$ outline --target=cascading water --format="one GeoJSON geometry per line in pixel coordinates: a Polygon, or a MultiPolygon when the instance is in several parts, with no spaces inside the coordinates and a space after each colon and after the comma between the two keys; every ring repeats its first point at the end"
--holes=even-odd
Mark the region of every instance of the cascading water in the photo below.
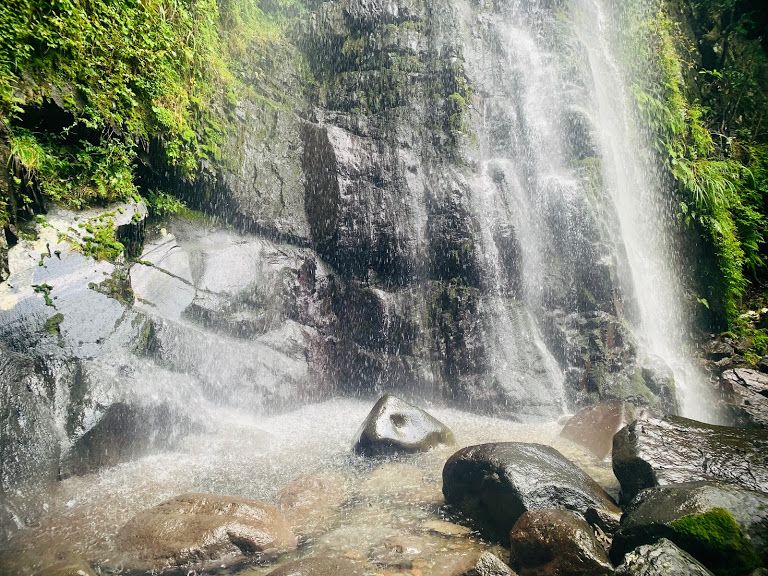
{"type": "Polygon", "coordinates": [[[591,89],[592,103],[591,117],[597,128],[602,156],[602,173],[618,215],[622,240],[632,275],[621,279],[634,296],[638,308],[634,326],[645,353],[661,357],[673,369],[683,415],[702,421],[713,421],[713,399],[709,388],[701,385],[707,378],[692,361],[680,280],[678,247],[680,242],[673,232],[674,212],[671,206],[672,191],[665,184],[633,115],[628,88],[609,8],[600,0],[576,0],[573,7],[575,30],[587,54],[592,77],[591,89]]]}
{"type": "Polygon", "coordinates": [[[671,193],[663,185],[634,120],[614,31],[599,1],[580,0],[556,10],[544,2],[511,2],[497,14],[481,12],[466,18],[465,44],[477,93],[478,175],[471,189],[491,301],[493,325],[489,330],[491,353],[505,360],[495,363],[500,374],[511,365],[515,376],[501,375],[501,380],[519,382],[525,404],[538,405],[541,397],[549,398],[554,407],[564,394],[562,369],[568,370],[573,359],[561,351],[548,319],[554,311],[584,317],[606,312],[628,322],[638,342],[638,363],[651,363],[660,357],[674,372],[682,414],[702,420],[712,419],[702,381],[689,356],[675,254],[674,217],[668,206],[671,193]],[[515,355],[534,359],[541,372],[532,375],[510,359],[515,355]],[[514,236],[511,265],[509,241],[499,247],[505,231],[514,236]],[[550,350],[538,345],[538,354],[525,347],[528,342],[546,343],[550,350]]]}

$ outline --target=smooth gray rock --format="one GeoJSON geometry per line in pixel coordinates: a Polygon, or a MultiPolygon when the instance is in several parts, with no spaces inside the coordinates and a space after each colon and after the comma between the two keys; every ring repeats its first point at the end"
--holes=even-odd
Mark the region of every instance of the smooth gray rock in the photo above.
{"type": "Polygon", "coordinates": [[[591,507],[617,514],[618,509],[610,497],[593,479],[553,448],[544,445],[510,442],[478,445],[459,450],[448,460],[443,469],[443,492],[447,503],[457,507],[490,536],[505,541],[514,524],[527,510],[564,509],[584,515],[591,507]]]}
{"type": "Polygon", "coordinates": [[[682,550],[669,540],[662,538],[654,544],[641,546],[626,555],[623,563],[616,569],[615,573],[620,576],[715,576],[711,572],[686,552],[682,550]]]}
{"type": "Polygon", "coordinates": [[[454,440],[452,432],[442,423],[423,410],[391,395],[386,395],[378,400],[362,425],[354,442],[354,451],[359,454],[370,456],[377,456],[402,453],[424,452],[438,445],[453,444],[454,440]]]}
{"type": "Polygon", "coordinates": [[[747,488],[768,491],[768,430],[746,430],[706,424],[678,417],[661,417],[645,414],[614,435],[612,460],[614,473],[621,483],[622,501],[629,501],[643,489],[661,485],[702,480],[721,480],[735,483],[747,488]]]}

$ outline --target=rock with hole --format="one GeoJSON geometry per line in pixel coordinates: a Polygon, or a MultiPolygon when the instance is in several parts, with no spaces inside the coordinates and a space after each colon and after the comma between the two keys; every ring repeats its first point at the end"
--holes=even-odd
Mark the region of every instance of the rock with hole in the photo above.
{"type": "Polygon", "coordinates": [[[410,453],[423,452],[440,445],[449,445],[454,443],[453,435],[448,427],[423,410],[391,395],[385,395],[376,403],[361,427],[354,442],[354,452],[367,456],[380,456],[401,453],[410,453]]]}

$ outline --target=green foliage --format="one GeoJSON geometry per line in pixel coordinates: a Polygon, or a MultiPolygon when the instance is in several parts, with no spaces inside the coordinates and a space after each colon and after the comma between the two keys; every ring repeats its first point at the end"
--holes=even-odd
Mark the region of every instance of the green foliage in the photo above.
{"type": "Polygon", "coordinates": [[[144,195],[150,215],[157,217],[163,217],[180,213],[185,210],[186,206],[182,201],[175,197],[161,191],[155,191],[151,190],[144,194],[144,195]]]}
{"type": "MultiPolygon", "coordinates": [[[[712,98],[696,99],[690,95],[716,91],[714,84],[728,84],[729,93],[739,91],[740,97],[752,97],[754,91],[739,84],[761,82],[754,67],[746,69],[731,58],[721,60],[722,69],[697,69],[695,46],[671,17],[672,8],[666,0],[653,0],[653,10],[640,16],[633,14],[637,28],[631,33],[633,37],[631,62],[650,64],[650,70],[636,66],[634,93],[644,121],[650,127],[655,148],[679,189],[679,217],[689,226],[695,227],[711,244],[719,267],[720,284],[705,299],[708,303],[719,302],[718,310],[731,326],[736,321],[751,279],[765,268],[764,244],[766,187],[765,182],[766,153],[764,144],[752,142],[742,143],[740,137],[752,137],[744,131],[748,109],[741,103],[741,112],[735,113],[731,101],[714,102],[712,98]]],[[[727,51],[741,49],[748,44],[753,47],[753,57],[758,58],[758,47],[746,41],[737,42],[735,38],[721,48],[727,51]]],[[[765,97],[755,97],[753,102],[767,110],[765,97]]],[[[695,9],[712,2],[692,2],[695,9]]],[[[759,53],[762,63],[768,63],[765,53],[759,53]]]]}
{"type": "Polygon", "coordinates": [[[110,216],[105,216],[79,225],[86,233],[83,239],[82,246],[83,253],[92,257],[98,260],[109,260],[113,261],[123,253],[125,247],[116,237],[116,230],[114,218],[110,216]]]}
{"type": "Polygon", "coordinates": [[[9,0],[0,4],[0,140],[8,140],[9,163],[16,187],[0,191],[0,222],[16,221],[18,208],[26,203],[29,181],[40,184],[44,196],[75,208],[130,198],[136,195],[134,171],[139,151],[147,149],[152,141],[158,142],[167,162],[190,180],[203,162],[220,162],[229,114],[241,96],[252,92],[262,77],[262,63],[282,39],[283,30],[303,9],[299,0],[9,0]],[[62,130],[47,119],[46,106],[59,109],[71,123],[62,130]],[[42,120],[29,121],[29,110],[42,111],[42,120]]]}
{"type": "Polygon", "coordinates": [[[746,574],[761,565],[760,558],[750,540],[744,536],[739,525],[729,511],[723,508],[714,508],[704,513],[687,515],[671,523],[671,527],[675,533],[675,541],[685,549],[700,551],[696,556],[701,559],[719,575],[725,576],[746,574]]]}

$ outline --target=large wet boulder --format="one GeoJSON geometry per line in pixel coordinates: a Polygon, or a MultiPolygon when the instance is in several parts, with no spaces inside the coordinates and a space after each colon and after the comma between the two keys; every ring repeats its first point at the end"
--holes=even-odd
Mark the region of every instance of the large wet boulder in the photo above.
{"type": "Polygon", "coordinates": [[[614,435],[635,418],[635,409],[627,403],[615,401],[602,403],[584,408],[572,416],[566,423],[561,432],[561,436],[583,446],[598,458],[603,459],[610,455],[612,448],[614,435]]]}
{"type": "Polygon", "coordinates": [[[510,564],[522,576],[554,576],[564,574],[571,576],[596,576],[613,573],[613,569],[604,547],[597,539],[590,525],[582,518],[569,511],[561,510],[536,510],[524,513],[515,524],[510,534],[510,564]]]}
{"type": "Polygon", "coordinates": [[[746,574],[768,559],[768,494],[725,483],[694,482],[659,487],[645,490],[625,509],[620,528],[614,535],[610,553],[611,559],[618,565],[627,553],[642,545],[652,544],[663,538],[672,541],[714,572],[720,574],[746,574]]]}
{"type": "Polygon", "coordinates": [[[74,475],[82,475],[123,462],[128,461],[152,451],[170,449],[194,429],[188,418],[178,415],[166,405],[144,407],[118,402],[108,407],[96,424],[77,440],[65,456],[61,465],[60,476],[64,478],[74,475]]]}
{"type": "Polygon", "coordinates": [[[658,417],[646,414],[640,417],[615,435],[613,443],[613,470],[621,485],[622,500],[629,501],[643,489],[660,485],[703,480],[721,480],[734,483],[752,489],[768,491],[768,432],[763,430],[746,430],[712,425],[677,417],[658,417]]]}
{"type": "Polygon", "coordinates": [[[720,385],[723,396],[722,400],[730,417],[735,425],[742,427],[755,428],[768,428],[768,375],[758,370],[742,368],[724,371],[720,378],[720,385]]]}
{"type": "Polygon", "coordinates": [[[668,576],[672,575],[691,576],[714,576],[711,572],[691,556],[667,539],[661,539],[654,544],[641,546],[626,555],[623,564],[616,569],[616,574],[622,576],[668,576]]]}
{"type": "Polygon", "coordinates": [[[242,498],[208,494],[188,494],[179,496],[138,514],[119,531],[116,542],[118,550],[124,553],[124,565],[134,570],[162,571],[183,568],[199,568],[211,565],[229,565],[238,563],[248,558],[269,558],[296,548],[297,541],[287,522],[278,509],[267,503],[242,498]]]}
{"type": "Polygon", "coordinates": [[[493,538],[506,540],[514,524],[526,511],[546,509],[567,509],[583,515],[590,509],[597,509],[616,514],[618,510],[611,498],[593,479],[553,448],[537,444],[509,442],[477,445],[460,450],[448,460],[443,469],[443,491],[446,502],[458,508],[476,523],[478,527],[493,538]]]}
{"type": "Polygon", "coordinates": [[[384,455],[398,453],[412,453],[426,451],[439,445],[453,444],[454,440],[452,432],[442,423],[423,410],[391,395],[384,395],[374,406],[361,427],[354,442],[354,451],[367,456],[384,455]]]}

